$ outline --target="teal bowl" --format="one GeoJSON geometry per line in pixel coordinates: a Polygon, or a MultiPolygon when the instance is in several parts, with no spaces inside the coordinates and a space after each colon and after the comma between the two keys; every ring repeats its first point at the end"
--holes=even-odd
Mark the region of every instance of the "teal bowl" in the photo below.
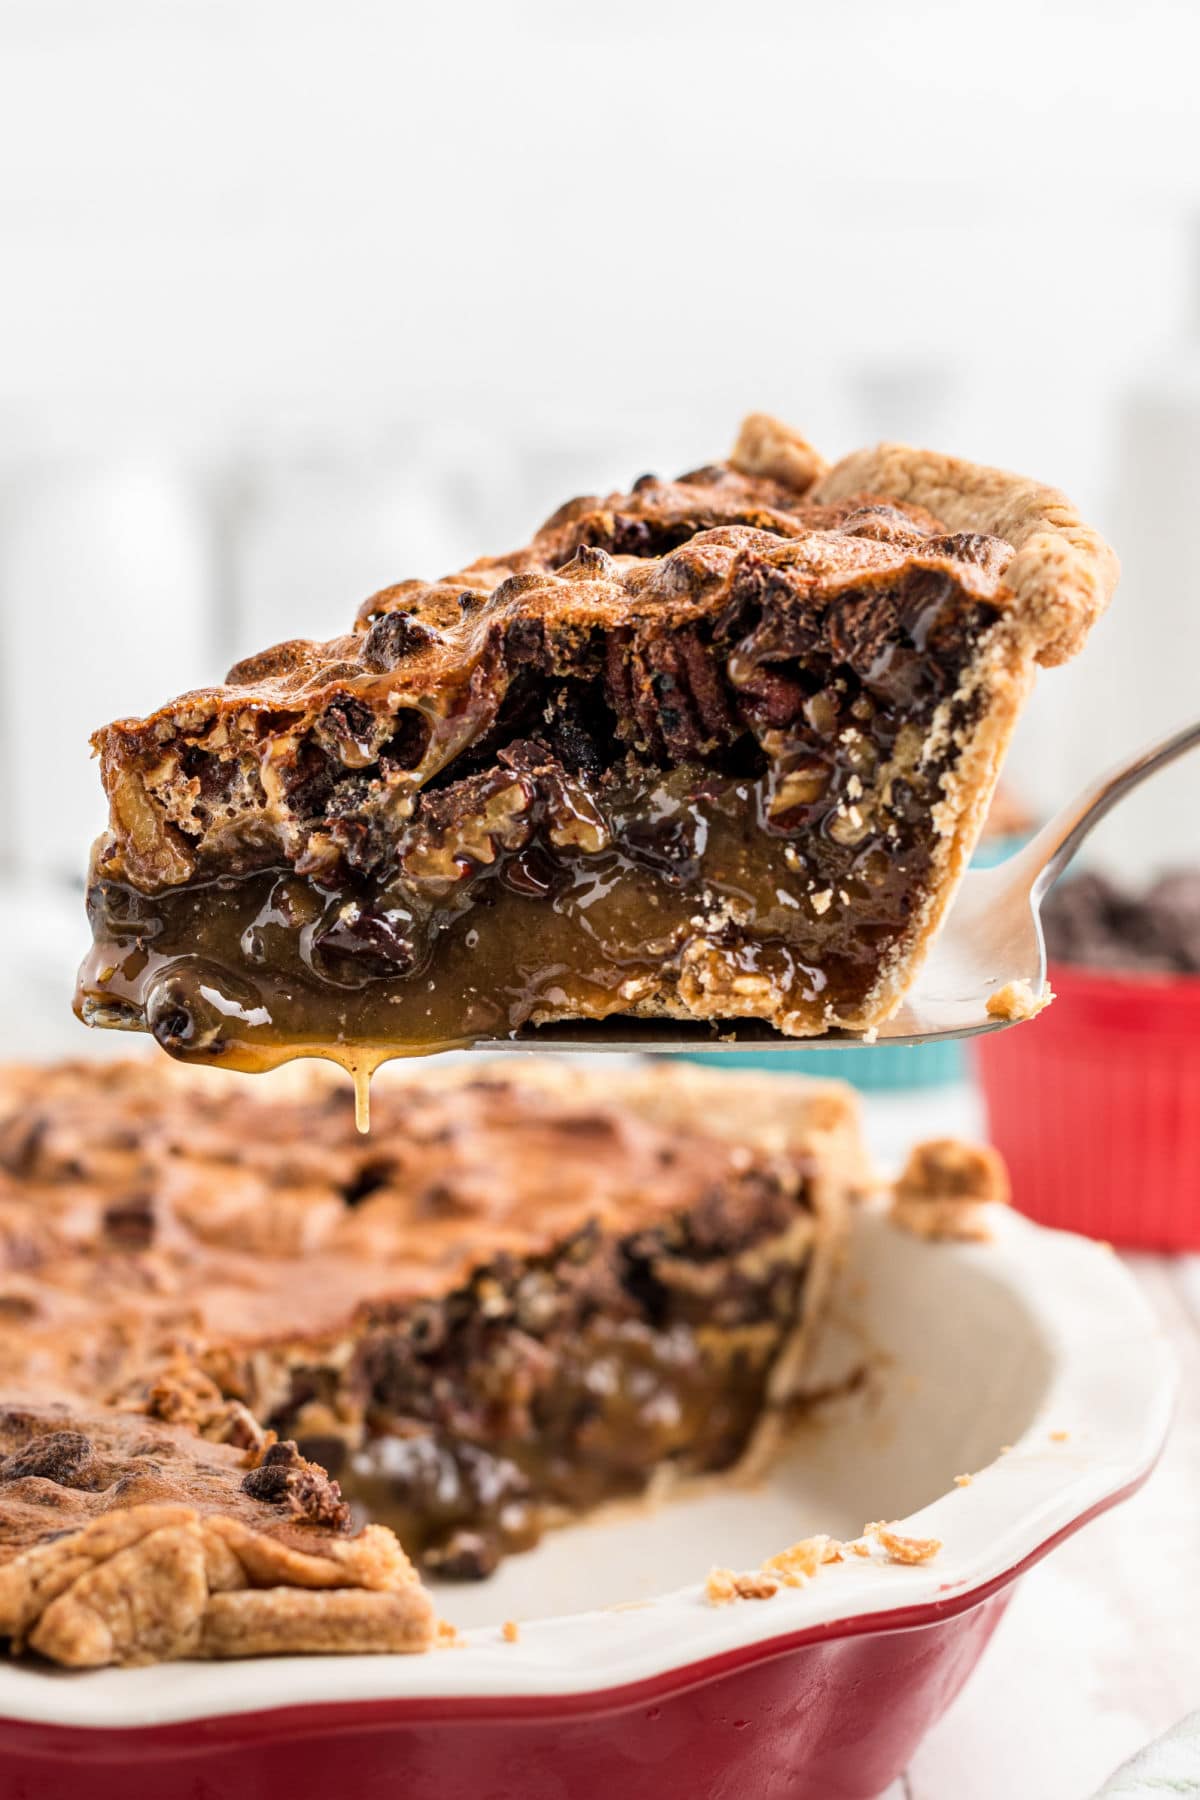
{"type": "MultiPolygon", "coordinates": [[[[743,1068],[844,1080],[867,1092],[900,1092],[948,1085],[969,1080],[968,1058],[959,1040],[949,1042],[910,1046],[886,1045],[819,1051],[718,1052],[689,1054],[685,1060],[727,1068],[743,1068]]],[[[994,867],[1028,842],[1027,836],[1009,836],[987,840],[978,847],[972,860],[972,867],[994,867]]]]}

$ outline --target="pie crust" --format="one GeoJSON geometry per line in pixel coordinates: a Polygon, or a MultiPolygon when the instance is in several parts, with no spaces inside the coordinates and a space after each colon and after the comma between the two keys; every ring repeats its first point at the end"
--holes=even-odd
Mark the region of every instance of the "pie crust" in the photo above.
{"type": "MultiPolygon", "coordinates": [[[[346,1506],[323,1472],[259,1431],[240,1446],[94,1404],[16,1399],[0,1408],[0,1638],[67,1667],[82,1668],[196,1657],[234,1657],[293,1652],[423,1651],[433,1646],[437,1625],[433,1604],[392,1533],[376,1525],[351,1533],[346,1506]]],[[[236,1436],[245,1424],[236,1409],[225,1409],[236,1436]]]]}

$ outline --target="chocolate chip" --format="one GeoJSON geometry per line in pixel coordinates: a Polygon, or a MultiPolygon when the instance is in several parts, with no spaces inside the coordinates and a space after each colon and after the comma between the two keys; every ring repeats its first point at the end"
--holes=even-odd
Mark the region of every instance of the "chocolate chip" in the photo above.
{"type": "Polygon", "coordinates": [[[556,708],[547,728],[553,752],[568,773],[582,775],[594,781],[602,774],[605,766],[605,759],[595,738],[569,708],[569,701],[556,708]]]}
{"type": "Polygon", "coordinates": [[[271,1445],[258,1467],[249,1471],[243,1479],[242,1488],[247,1496],[264,1504],[284,1504],[309,1522],[343,1529],[349,1523],[350,1509],[342,1499],[338,1486],[319,1468],[302,1457],[295,1442],[288,1441],[271,1445]]]}
{"type": "Polygon", "coordinates": [[[363,643],[361,658],[368,669],[380,673],[389,672],[406,659],[429,647],[438,640],[438,634],[407,611],[391,611],[377,618],[368,631],[363,643]]]}
{"type": "Polygon", "coordinates": [[[543,898],[554,890],[558,879],[558,872],[551,858],[537,846],[533,845],[504,863],[499,876],[504,886],[517,893],[537,898],[543,898]]]}
{"type": "Polygon", "coordinates": [[[285,789],[288,806],[298,820],[315,819],[322,813],[340,773],[340,765],[309,737],[298,745],[292,769],[285,776],[285,789]]]}
{"type": "Polygon", "coordinates": [[[324,976],[343,985],[359,986],[371,978],[403,976],[414,971],[418,957],[416,917],[409,907],[382,899],[371,901],[352,899],[340,902],[312,935],[310,958],[324,976]]]}
{"type": "Polygon", "coordinates": [[[447,1331],[445,1309],[439,1304],[431,1302],[427,1304],[415,1304],[409,1316],[409,1336],[414,1347],[420,1354],[428,1354],[439,1348],[446,1341],[447,1331]]]}
{"type": "Polygon", "coordinates": [[[430,1574],[449,1580],[482,1580],[493,1573],[500,1561],[500,1547],[494,1535],[468,1530],[460,1530],[451,1534],[444,1545],[427,1548],[421,1560],[430,1574]]]}
{"type": "Polygon", "coordinates": [[[1200,871],[1182,870],[1168,873],[1142,895],[1130,893],[1099,873],[1077,875],[1053,891],[1043,912],[1048,953],[1053,959],[1101,968],[1184,974],[1200,973],[1200,871]]]}
{"type": "Polygon", "coordinates": [[[345,697],[325,709],[316,727],[323,739],[331,744],[340,761],[351,767],[359,767],[372,760],[375,723],[375,715],[369,707],[357,699],[345,697]]]}
{"type": "Polygon", "coordinates": [[[305,1459],[316,1465],[332,1478],[341,1473],[347,1461],[347,1446],[344,1439],[328,1434],[303,1436],[301,1443],[301,1452],[305,1459]]]}
{"type": "Polygon", "coordinates": [[[46,1479],[63,1486],[78,1487],[84,1484],[76,1479],[90,1462],[93,1454],[91,1441],[82,1433],[67,1430],[48,1434],[32,1441],[0,1461],[0,1484],[31,1477],[46,1479]]]}
{"type": "Polygon", "coordinates": [[[401,770],[410,770],[418,767],[428,748],[432,730],[429,720],[417,708],[402,708],[396,713],[393,733],[380,752],[381,765],[389,764],[401,770]]]}
{"type": "Polygon", "coordinates": [[[643,519],[619,515],[613,516],[612,531],[608,547],[613,554],[645,557],[655,554],[654,537],[651,526],[643,519]]]}
{"type": "Polygon", "coordinates": [[[800,716],[809,692],[803,683],[777,666],[761,664],[739,685],[738,695],[740,710],[759,730],[781,730],[792,724],[800,716]]]}
{"type": "Polygon", "coordinates": [[[582,544],[578,549],[569,567],[574,570],[587,571],[601,577],[616,579],[617,572],[611,557],[604,549],[596,545],[582,544]]]}
{"type": "Polygon", "coordinates": [[[148,1249],[154,1235],[155,1223],[153,1200],[149,1194],[134,1195],[111,1203],[103,1211],[103,1225],[106,1239],[118,1249],[131,1251],[148,1249]]]}
{"type": "Polygon", "coordinates": [[[826,614],[825,631],[831,648],[837,658],[859,669],[869,669],[895,640],[898,627],[898,607],[892,597],[869,592],[851,593],[841,598],[826,614]]]}
{"type": "Polygon", "coordinates": [[[519,617],[510,621],[505,630],[504,644],[506,661],[510,667],[519,667],[523,665],[541,666],[544,660],[545,644],[545,631],[543,619],[536,617],[519,617]]]}
{"type": "Polygon", "coordinates": [[[160,1047],[174,1055],[203,1053],[217,1056],[223,1051],[229,1014],[252,1010],[257,1000],[246,984],[235,983],[221,969],[199,958],[186,958],[168,967],[153,981],[146,998],[146,1022],[160,1047]],[[223,1001],[229,1011],[224,1011],[218,1001],[223,1001]]]}

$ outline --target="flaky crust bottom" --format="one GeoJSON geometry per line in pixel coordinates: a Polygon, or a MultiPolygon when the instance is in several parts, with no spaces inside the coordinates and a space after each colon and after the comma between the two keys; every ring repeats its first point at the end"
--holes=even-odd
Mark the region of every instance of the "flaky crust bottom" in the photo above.
{"type": "Polygon", "coordinates": [[[221,1514],[205,1516],[186,1506],[147,1504],[103,1514],[82,1529],[25,1551],[0,1568],[0,1635],[8,1638],[15,1653],[27,1648],[67,1668],[91,1668],[200,1657],[236,1657],[283,1653],[421,1651],[431,1647],[437,1630],[433,1605],[390,1531],[369,1526],[356,1538],[323,1542],[319,1551],[304,1552],[221,1514]]]}

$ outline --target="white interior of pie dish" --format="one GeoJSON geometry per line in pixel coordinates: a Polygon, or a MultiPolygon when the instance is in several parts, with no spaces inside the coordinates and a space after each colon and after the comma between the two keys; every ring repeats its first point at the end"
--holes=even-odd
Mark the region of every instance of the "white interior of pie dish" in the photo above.
{"type": "Polygon", "coordinates": [[[276,1658],[244,1663],[196,1663],[74,1674],[21,1664],[0,1668],[0,1716],[82,1726],[127,1727],[302,1704],[371,1699],[569,1694],[612,1688],[807,1629],[953,1599],[1010,1572],[1083,1516],[1137,1482],[1154,1462],[1168,1429],[1176,1379],[1170,1352],[1133,1279],[1111,1251],[996,1209],[988,1244],[930,1244],[897,1231],[878,1210],[864,1209],[856,1225],[813,1378],[834,1384],[865,1361],[870,1375],[858,1388],[820,1405],[767,1478],[754,1489],[710,1491],[659,1510],[596,1522],[551,1535],[537,1550],[511,1559],[489,1583],[440,1591],[441,1610],[466,1633],[465,1648],[412,1657],[276,1658]],[[711,1565],[754,1570],[767,1556],[816,1531],[850,1538],[878,1519],[902,1521],[900,1530],[943,1540],[941,1553],[927,1565],[906,1566],[853,1556],[824,1568],[806,1587],[716,1609],[703,1596],[711,1565]],[[499,1626],[510,1618],[521,1625],[518,1642],[505,1642],[499,1626]]]}

